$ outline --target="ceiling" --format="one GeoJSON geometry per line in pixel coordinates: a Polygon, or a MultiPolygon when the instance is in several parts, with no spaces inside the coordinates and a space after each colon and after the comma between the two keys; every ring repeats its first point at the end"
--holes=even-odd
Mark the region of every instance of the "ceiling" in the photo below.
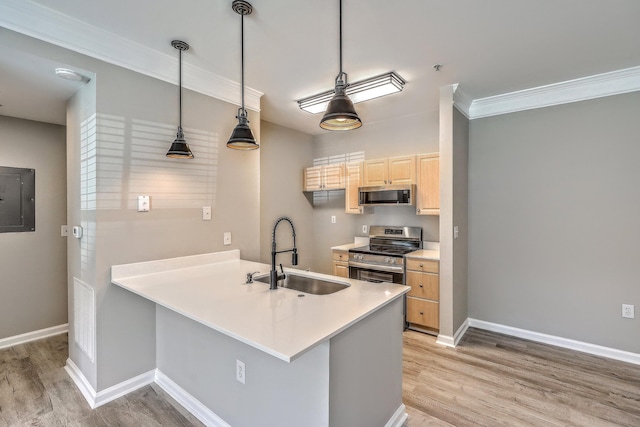
{"type": "MultiPolygon", "coordinates": [[[[344,70],[352,82],[393,70],[408,81],[403,92],[355,105],[365,125],[387,119],[438,109],[440,87],[458,82],[468,99],[476,100],[566,81],[640,66],[640,2],[636,0],[483,0],[343,0],[344,70]],[[434,64],[442,64],[440,71],[433,69],[434,64]]],[[[330,89],[338,72],[338,1],[250,0],[255,10],[245,20],[246,85],[265,94],[261,97],[261,119],[311,134],[326,132],[319,128],[320,115],[312,115],[299,109],[294,100],[330,89]]],[[[117,35],[134,43],[172,57],[178,57],[169,41],[180,38],[193,47],[183,55],[184,63],[237,82],[240,78],[240,18],[231,8],[231,0],[135,0],[86,1],[68,0],[2,0],[9,5],[29,5],[117,35]]],[[[77,84],[53,77],[52,70],[56,65],[14,50],[0,40],[0,114],[58,123],[65,122],[64,101],[78,88],[77,84]]],[[[47,40],[47,29],[42,29],[37,37],[47,40]]]]}

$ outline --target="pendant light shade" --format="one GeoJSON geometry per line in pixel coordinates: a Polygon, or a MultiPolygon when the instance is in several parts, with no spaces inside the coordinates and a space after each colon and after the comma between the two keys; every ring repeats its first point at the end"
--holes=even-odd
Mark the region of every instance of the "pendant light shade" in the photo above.
{"type": "Polygon", "coordinates": [[[330,101],[320,124],[320,127],[327,130],[352,130],[360,127],[362,123],[355,110],[354,104],[345,92],[347,86],[341,81],[336,83],[335,94],[330,101]]]}
{"type": "Polygon", "coordinates": [[[244,15],[251,15],[253,8],[249,2],[242,0],[234,0],[232,4],[232,9],[241,16],[241,106],[236,117],[238,119],[238,123],[234,129],[228,142],[227,147],[240,150],[250,150],[260,148],[248,124],[247,113],[244,102],[244,90],[245,86],[244,81],[244,15]]]}
{"type": "Polygon", "coordinates": [[[246,110],[244,113],[239,109],[237,118],[239,122],[234,129],[228,142],[227,143],[227,147],[241,150],[250,150],[259,148],[259,145],[256,143],[255,138],[248,124],[248,121],[246,117],[246,110]]]}
{"type": "Polygon", "coordinates": [[[179,51],[179,122],[177,134],[175,139],[166,155],[166,156],[171,158],[192,159],[195,157],[194,156],[185,140],[181,124],[182,114],[182,52],[188,50],[190,46],[185,42],[178,40],[172,40],[171,45],[179,51]]]}
{"type": "Polygon", "coordinates": [[[329,103],[326,111],[320,123],[320,127],[327,130],[338,130],[342,131],[356,129],[362,126],[362,121],[358,116],[353,103],[346,93],[346,89],[348,85],[347,78],[347,74],[342,71],[342,0],[339,0],[339,56],[340,70],[335,82],[335,94],[329,103]]]}

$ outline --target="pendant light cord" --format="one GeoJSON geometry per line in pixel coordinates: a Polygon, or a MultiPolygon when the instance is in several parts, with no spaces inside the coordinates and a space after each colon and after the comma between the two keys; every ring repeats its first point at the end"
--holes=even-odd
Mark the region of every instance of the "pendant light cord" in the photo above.
{"type": "Polygon", "coordinates": [[[342,44],[342,0],[339,0],[339,68],[340,70],[339,77],[342,76],[343,65],[342,44]]]}
{"type": "Polygon", "coordinates": [[[241,115],[246,117],[246,113],[244,101],[245,82],[244,73],[244,14],[241,14],[241,72],[241,104],[242,108],[241,115]]]}
{"type": "Polygon", "coordinates": [[[181,122],[182,118],[182,49],[178,49],[179,51],[179,128],[181,132],[182,130],[181,122]]]}

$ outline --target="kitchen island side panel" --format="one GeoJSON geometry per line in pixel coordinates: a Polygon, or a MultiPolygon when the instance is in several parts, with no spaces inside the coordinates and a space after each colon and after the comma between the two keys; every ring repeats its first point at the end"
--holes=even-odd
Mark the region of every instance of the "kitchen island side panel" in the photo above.
{"type": "Polygon", "coordinates": [[[398,298],[391,303],[331,339],[330,374],[330,426],[349,426],[353,427],[386,426],[394,414],[402,405],[402,364],[403,298],[398,298]]]}
{"type": "Polygon", "coordinates": [[[157,366],[159,370],[201,402],[226,422],[235,427],[265,425],[292,426],[327,426],[329,414],[329,342],[325,341],[289,363],[256,349],[161,306],[157,306],[156,316],[157,328],[157,366]],[[236,380],[236,359],[245,363],[245,385],[236,380]]]}

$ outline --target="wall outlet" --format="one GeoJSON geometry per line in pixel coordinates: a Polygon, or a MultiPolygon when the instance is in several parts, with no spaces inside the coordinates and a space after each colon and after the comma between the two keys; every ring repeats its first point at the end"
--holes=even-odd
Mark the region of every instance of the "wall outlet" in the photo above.
{"type": "Polygon", "coordinates": [[[149,212],[150,210],[150,196],[138,196],[138,212],[149,212]]]}
{"type": "Polygon", "coordinates": [[[239,360],[236,360],[236,377],[237,381],[243,384],[245,384],[246,378],[245,363],[239,360]]]}
{"type": "Polygon", "coordinates": [[[206,207],[202,207],[202,220],[209,221],[211,220],[211,215],[212,215],[210,206],[204,206],[206,207]]]}
{"type": "Polygon", "coordinates": [[[362,231],[363,233],[367,233],[368,231],[368,227],[367,225],[363,225],[362,227],[362,231]]]}
{"type": "Polygon", "coordinates": [[[336,216],[334,215],[332,216],[331,217],[331,223],[336,223],[336,216]]]}
{"type": "Polygon", "coordinates": [[[634,314],[634,305],[626,304],[622,304],[622,317],[624,318],[628,318],[632,319],[635,317],[634,314]]]}
{"type": "Polygon", "coordinates": [[[231,232],[224,232],[223,239],[223,244],[226,245],[231,245],[231,232]]]}

